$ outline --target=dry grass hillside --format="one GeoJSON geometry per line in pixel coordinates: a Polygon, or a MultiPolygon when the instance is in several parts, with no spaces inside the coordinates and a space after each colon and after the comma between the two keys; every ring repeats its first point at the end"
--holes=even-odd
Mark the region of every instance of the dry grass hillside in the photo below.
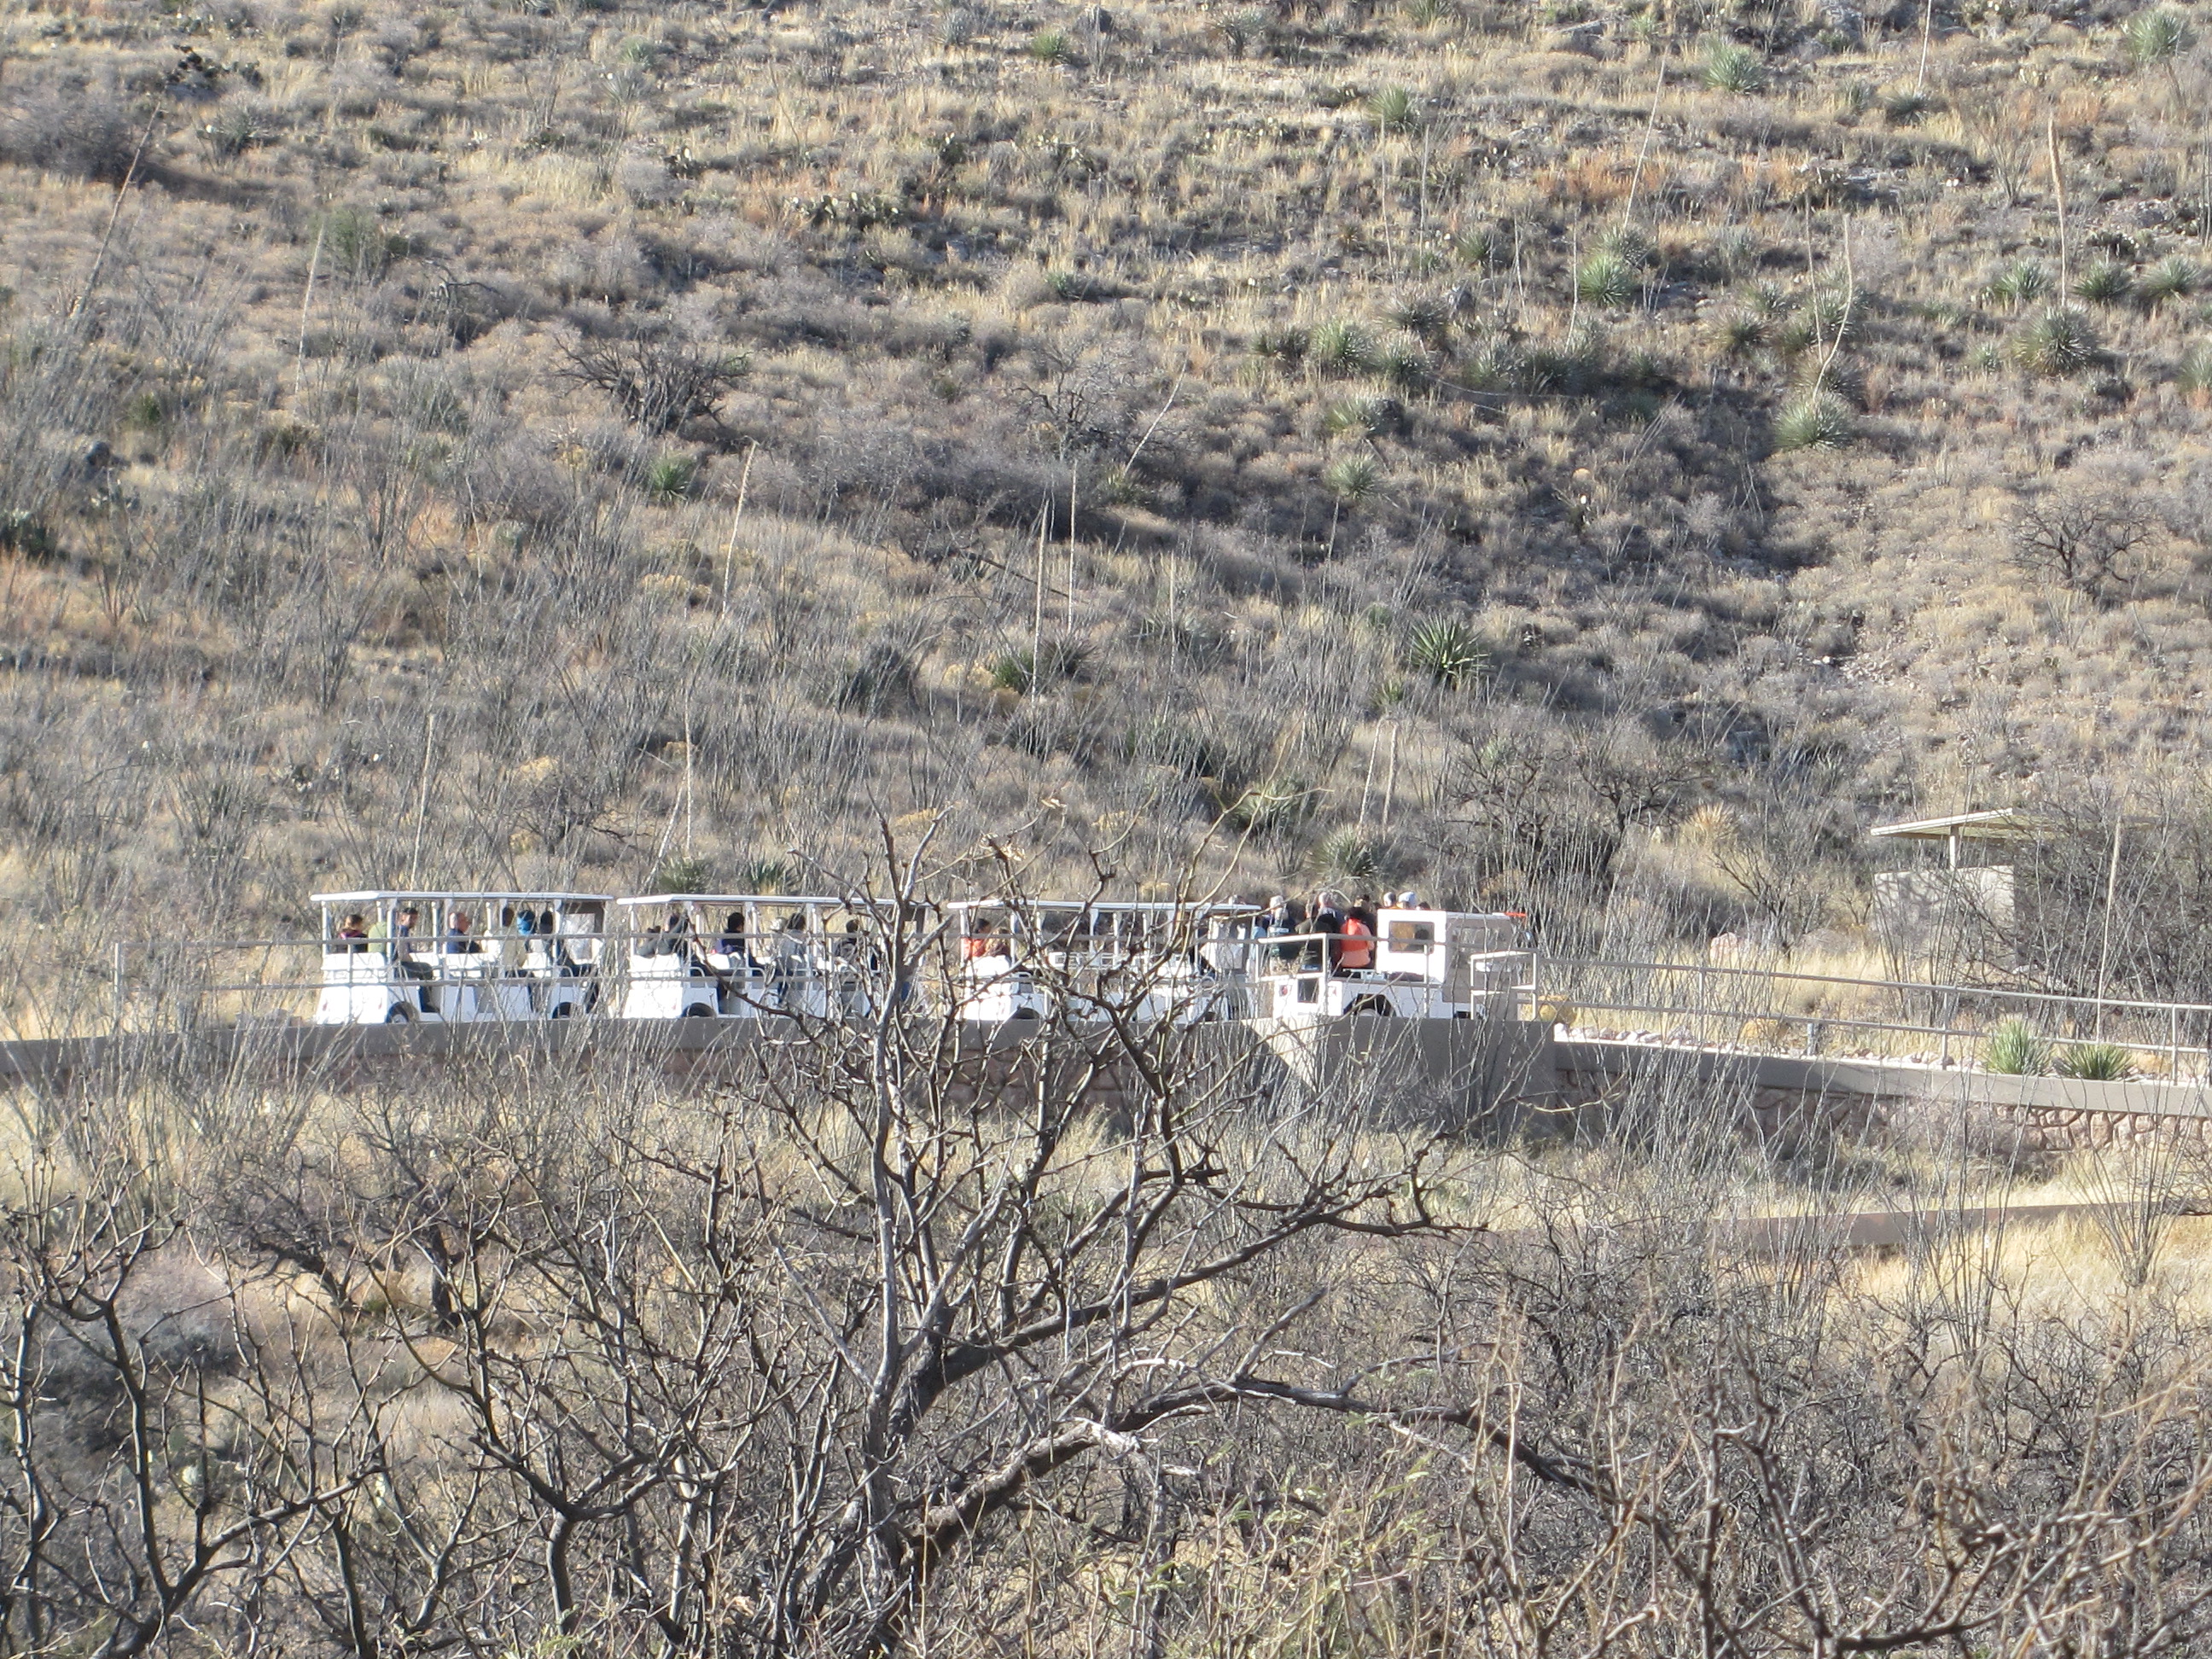
{"type": "Polygon", "coordinates": [[[669,4],[10,3],[0,11],[0,810],[15,915],[64,940],[123,913],[288,929],[313,886],[394,881],[810,883],[850,864],[881,819],[959,851],[993,834],[1052,880],[1103,844],[1120,884],[1159,880],[1195,855],[1248,894],[1291,878],[1397,878],[1655,938],[1763,923],[1788,934],[1854,920],[1857,830],[1873,815],[2021,798],[2196,764],[2212,643],[2212,7],[2099,0],[1563,3],[669,4]]]}

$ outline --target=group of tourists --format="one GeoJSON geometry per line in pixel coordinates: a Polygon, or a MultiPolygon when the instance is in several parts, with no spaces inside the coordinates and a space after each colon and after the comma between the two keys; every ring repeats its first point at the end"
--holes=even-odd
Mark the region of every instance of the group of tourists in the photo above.
{"type": "Polygon", "coordinates": [[[1255,930],[1259,937],[1291,941],[1272,947],[1275,959],[1283,963],[1318,969],[1325,947],[1330,971],[1361,971],[1374,969],[1378,908],[1418,908],[1418,895],[1411,891],[1383,895],[1381,903],[1367,893],[1350,899],[1340,890],[1324,888],[1316,892],[1310,904],[1280,893],[1272,896],[1255,930]]]}
{"type": "Polygon", "coordinates": [[[556,912],[503,906],[493,930],[480,937],[475,931],[475,918],[465,908],[448,912],[442,935],[425,928],[421,908],[404,902],[392,913],[389,924],[380,914],[373,922],[362,911],[346,914],[336,930],[336,950],[349,954],[386,951],[399,977],[415,982],[414,1003],[423,1012],[438,1012],[441,1003],[433,984],[441,975],[427,957],[487,959],[465,964],[487,968],[486,978],[538,978],[574,975],[586,971],[560,938],[556,912]]]}
{"type": "Polygon", "coordinates": [[[342,950],[351,954],[375,950],[398,941],[401,969],[416,977],[429,977],[428,967],[407,958],[424,953],[448,956],[496,956],[500,969],[507,974],[573,971],[576,966],[560,939],[554,911],[502,907],[496,927],[483,938],[473,933],[474,917],[463,908],[450,912],[442,937],[434,940],[422,929],[422,912],[416,904],[399,906],[388,926],[380,916],[372,925],[361,911],[345,915],[336,932],[342,950]],[[529,960],[534,951],[540,958],[534,966],[529,960]]]}

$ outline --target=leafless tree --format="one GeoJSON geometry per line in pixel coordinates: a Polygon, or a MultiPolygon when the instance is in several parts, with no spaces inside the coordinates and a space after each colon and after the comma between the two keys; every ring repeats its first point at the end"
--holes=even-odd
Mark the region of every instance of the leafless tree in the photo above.
{"type": "Polygon", "coordinates": [[[2144,551],[2157,532],[2157,520],[2140,502],[2116,492],[2100,489],[2063,493],[2033,499],[2019,507],[2012,524],[2010,556],[2016,567],[2034,579],[2057,584],[2102,607],[2127,596],[2146,572],[2144,551]]]}
{"type": "Polygon", "coordinates": [[[621,338],[578,337],[564,347],[566,376],[608,395],[628,419],[651,434],[669,434],[695,421],[713,420],[722,397],[744,377],[750,367],[743,353],[665,334],[635,333],[621,338]]]}

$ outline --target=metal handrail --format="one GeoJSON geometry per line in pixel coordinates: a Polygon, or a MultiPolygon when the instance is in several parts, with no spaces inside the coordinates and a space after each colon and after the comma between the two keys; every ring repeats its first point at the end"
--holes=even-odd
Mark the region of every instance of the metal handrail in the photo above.
{"type": "Polygon", "coordinates": [[[1967,996],[2079,1003],[2104,1009],[2212,1014],[2212,1003],[2177,1003],[1962,985],[1930,981],[1905,981],[1810,974],[1782,969],[1749,968],[1714,963],[1638,962],[1583,959],[1566,963],[1575,968],[1686,973],[1698,975],[1785,979],[1806,982],[1967,996]]]}

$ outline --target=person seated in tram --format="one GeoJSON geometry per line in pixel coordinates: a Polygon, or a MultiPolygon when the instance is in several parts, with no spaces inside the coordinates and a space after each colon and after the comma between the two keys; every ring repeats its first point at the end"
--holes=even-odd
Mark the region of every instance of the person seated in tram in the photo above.
{"type": "Polygon", "coordinates": [[[965,926],[969,930],[962,942],[963,957],[969,961],[993,957],[1012,955],[1013,921],[1010,916],[970,912],[965,926]]]}
{"type": "Polygon", "coordinates": [[[534,936],[544,951],[552,972],[560,976],[581,976],[588,971],[586,965],[580,960],[560,934],[559,925],[554,912],[549,908],[538,913],[534,936]]]}
{"type": "Polygon", "coordinates": [[[1333,890],[1322,890],[1316,895],[1315,908],[1307,928],[1310,933],[1328,937],[1308,949],[1307,965],[1318,967],[1325,964],[1332,969],[1339,965],[1346,902],[1341,893],[1333,890]],[[1319,954],[1320,949],[1326,949],[1325,959],[1319,954]]]}
{"type": "Polygon", "coordinates": [[[1337,967],[1348,971],[1365,971],[1373,969],[1375,959],[1376,915],[1370,898],[1364,896],[1345,910],[1341,932],[1342,942],[1337,948],[1337,967]]]}
{"type": "Polygon", "coordinates": [[[661,953],[679,958],[683,962],[684,974],[690,977],[706,976],[712,971],[704,960],[704,951],[688,916],[682,910],[672,909],[662,932],[661,953]]]}
{"type": "MultiPolygon", "coordinates": [[[[430,981],[434,976],[431,966],[411,957],[411,943],[418,935],[421,912],[414,904],[403,904],[394,914],[393,924],[387,929],[380,919],[368,935],[371,941],[386,945],[392,952],[392,966],[401,977],[417,982],[430,981]]],[[[434,1012],[433,993],[426,988],[416,992],[416,1003],[423,1012],[434,1012]]]]}
{"type": "Polygon", "coordinates": [[[365,953],[368,948],[368,937],[364,917],[361,913],[350,913],[343,919],[336,933],[336,939],[342,942],[338,947],[341,952],[348,954],[365,953]]]}
{"type": "Polygon", "coordinates": [[[773,972],[779,1000],[787,999],[793,987],[808,975],[811,967],[804,915],[795,912],[787,914],[772,944],[773,972]]]}
{"type": "Polygon", "coordinates": [[[447,956],[483,954],[483,947],[480,942],[471,935],[471,918],[467,911],[454,911],[451,916],[441,948],[441,953],[447,956]]]}

